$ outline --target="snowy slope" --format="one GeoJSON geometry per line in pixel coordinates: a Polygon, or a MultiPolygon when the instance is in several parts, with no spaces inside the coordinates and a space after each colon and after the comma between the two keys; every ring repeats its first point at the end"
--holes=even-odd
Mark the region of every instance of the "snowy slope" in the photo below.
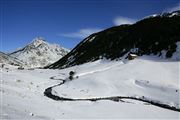
{"type": "Polygon", "coordinates": [[[6,54],[2,52],[0,52],[0,63],[7,64],[19,65],[23,65],[24,63],[16,58],[13,57],[6,54]]]}
{"type": "Polygon", "coordinates": [[[69,52],[70,51],[56,44],[50,44],[43,39],[44,38],[38,37],[37,37],[29,44],[23,48],[11,53],[10,54],[10,55],[19,59],[26,63],[28,66],[33,67],[42,67],[52,63],[58,60],[69,52]]]}
{"type": "Polygon", "coordinates": [[[176,52],[173,54],[172,59],[176,60],[180,60],[180,42],[177,42],[176,45],[177,45],[176,52]]]}
{"type": "Polygon", "coordinates": [[[157,102],[167,104],[179,108],[180,102],[179,97],[180,93],[179,80],[179,66],[180,62],[176,61],[166,60],[151,56],[151,57],[144,56],[131,61],[119,61],[99,60],[94,62],[90,62],[82,65],[60,70],[45,69],[25,70],[19,70],[13,67],[9,67],[8,73],[4,68],[0,70],[1,76],[0,90],[1,96],[1,103],[2,112],[0,112],[1,118],[6,119],[66,119],[64,118],[75,119],[176,119],[178,120],[180,116],[180,112],[178,112],[162,108],[149,104],[145,103],[141,101],[122,99],[123,101],[116,102],[108,100],[103,100],[94,102],[88,101],[55,101],[43,95],[46,88],[62,83],[62,79],[67,81],[63,84],[52,88],[52,93],[57,96],[69,98],[88,98],[118,96],[135,96],[141,98],[143,95],[145,99],[152,100],[157,102]],[[80,76],[71,81],[68,80],[69,72],[73,70],[76,72],[75,76],[80,76]]]}
{"type": "Polygon", "coordinates": [[[116,96],[125,96],[136,97],[158,102],[179,108],[180,108],[180,102],[179,95],[180,97],[179,80],[179,62],[175,61],[173,62],[165,60],[158,60],[156,58],[149,60],[150,58],[143,57],[138,59],[124,63],[120,62],[106,62],[96,61],[93,66],[90,67],[88,64],[75,68],[77,72],[78,79],[75,79],[62,85],[53,88],[53,94],[59,96],[69,98],[92,98],[116,96]]]}
{"type": "Polygon", "coordinates": [[[180,16],[180,10],[176,10],[178,11],[168,12],[163,12],[159,14],[155,14],[145,17],[144,19],[152,18],[157,17],[169,17],[180,16]]]}

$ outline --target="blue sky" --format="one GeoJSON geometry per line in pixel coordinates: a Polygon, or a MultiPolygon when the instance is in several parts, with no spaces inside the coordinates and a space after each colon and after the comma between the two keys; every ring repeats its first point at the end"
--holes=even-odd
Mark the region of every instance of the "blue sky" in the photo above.
{"type": "Polygon", "coordinates": [[[40,36],[44,38],[51,43],[57,43],[67,48],[71,49],[87,36],[92,33],[101,30],[114,26],[127,23],[131,24],[144,17],[152,14],[179,9],[180,4],[180,0],[0,0],[1,17],[0,21],[1,40],[1,44],[0,51],[9,52],[14,50],[17,48],[22,47],[28,43],[31,42],[34,37],[40,36]]]}

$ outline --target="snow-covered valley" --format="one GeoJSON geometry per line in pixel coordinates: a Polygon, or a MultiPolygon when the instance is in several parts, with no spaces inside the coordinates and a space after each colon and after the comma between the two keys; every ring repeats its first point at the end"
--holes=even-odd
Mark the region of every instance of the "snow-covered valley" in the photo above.
{"type": "Polygon", "coordinates": [[[91,62],[77,66],[59,70],[47,69],[29,69],[19,70],[15,67],[8,65],[1,69],[1,82],[0,86],[1,102],[1,119],[62,119],[66,118],[83,119],[93,119],[91,118],[100,119],[121,119],[119,118],[128,119],[135,119],[133,118],[142,119],[180,119],[180,112],[159,107],[146,102],[130,99],[122,99],[118,101],[106,100],[88,101],[90,100],[76,101],[56,101],[44,95],[44,91],[48,88],[52,86],[52,94],[60,97],[76,99],[86,99],[119,96],[139,98],[164,104],[175,108],[179,111],[180,107],[180,95],[179,72],[180,62],[159,58],[152,56],[143,56],[134,60],[128,61],[129,60],[119,61],[100,60],[93,62],[91,62]],[[68,79],[70,71],[75,71],[74,79],[72,81],[68,79]],[[57,85],[63,82],[65,84],[57,85]]]}

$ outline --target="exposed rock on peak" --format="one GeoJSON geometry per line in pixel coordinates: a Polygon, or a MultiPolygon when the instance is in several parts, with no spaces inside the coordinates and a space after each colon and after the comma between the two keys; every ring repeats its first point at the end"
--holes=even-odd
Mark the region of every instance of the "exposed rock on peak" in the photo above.
{"type": "Polygon", "coordinates": [[[29,67],[42,67],[52,63],[55,62],[61,58],[69,52],[69,50],[60,46],[56,44],[49,44],[46,40],[41,37],[36,37],[38,38],[33,39],[31,43],[20,49],[11,53],[10,54],[10,55],[19,59],[26,63],[29,67]]]}

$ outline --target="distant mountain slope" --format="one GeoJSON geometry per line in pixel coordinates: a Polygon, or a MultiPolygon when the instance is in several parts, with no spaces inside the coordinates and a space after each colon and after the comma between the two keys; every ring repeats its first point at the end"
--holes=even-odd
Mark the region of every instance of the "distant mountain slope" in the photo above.
{"type": "Polygon", "coordinates": [[[180,42],[180,11],[176,11],[171,13],[165,13],[148,17],[132,25],[123,25],[115,27],[110,28],[106,30],[93,34],[86,38],[81,42],[68,54],[58,61],[51,65],[44,68],[54,68],[52,69],[60,68],[64,68],[85,63],[90,61],[94,61],[100,59],[104,57],[108,59],[119,59],[128,53],[133,52],[140,56],[145,55],[151,55],[149,54],[156,55],[161,57],[170,58],[176,58],[178,61],[180,58],[174,55],[175,51],[177,56],[178,54],[176,48],[179,40],[180,42]]]}
{"type": "Polygon", "coordinates": [[[58,46],[60,45],[54,44],[50,44],[43,39],[44,38],[37,37],[29,44],[21,49],[18,50],[9,54],[10,55],[19,59],[26,63],[28,66],[33,67],[42,67],[55,62],[61,58],[69,52],[69,50],[65,48],[58,46]]]}
{"type": "Polygon", "coordinates": [[[0,63],[6,64],[17,65],[19,66],[24,64],[24,63],[16,58],[13,57],[6,54],[2,52],[0,52],[0,63]]]}

